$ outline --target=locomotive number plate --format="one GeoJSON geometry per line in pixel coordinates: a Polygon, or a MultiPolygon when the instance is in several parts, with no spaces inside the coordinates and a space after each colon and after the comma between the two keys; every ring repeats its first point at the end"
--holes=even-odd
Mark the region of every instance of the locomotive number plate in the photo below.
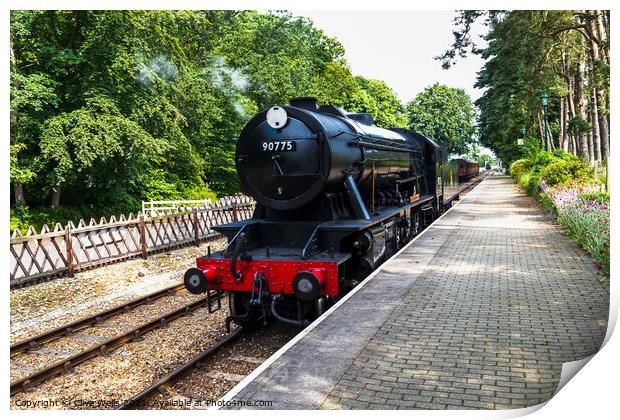
{"type": "Polygon", "coordinates": [[[296,141],[290,140],[283,140],[281,141],[266,141],[262,142],[261,147],[262,145],[262,151],[266,152],[285,151],[283,152],[290,151],[296,151],[296,141]]]}

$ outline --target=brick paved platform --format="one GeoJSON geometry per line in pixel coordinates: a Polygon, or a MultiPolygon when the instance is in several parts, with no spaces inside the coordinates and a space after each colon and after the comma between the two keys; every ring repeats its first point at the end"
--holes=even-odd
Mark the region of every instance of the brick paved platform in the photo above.
{"type": "Polygon", "coordinates": [[[610,293],[598,280],[599,275],[591,259],[536,207],[534,200],[521,194],[508,177],[494,176],[481,183],[456,206],[330,314],[241,389],[236,389],[226,398],[271,400],[275,409],[479,409],[523,408],[547,401],[553,394],[560,378],[562,363],[583,358],[596,352],[605,337],[610,293]]]}

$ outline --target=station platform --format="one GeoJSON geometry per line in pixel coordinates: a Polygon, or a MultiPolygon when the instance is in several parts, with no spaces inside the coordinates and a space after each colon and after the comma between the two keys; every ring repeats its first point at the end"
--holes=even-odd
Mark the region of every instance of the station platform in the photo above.
{"type": "Polygon", "coordinates": [[[305,330],[226,395],[223,400],[265,400],[273,402],[270,409],[497,409],[529,407],[548,400],[557,388],[563,362],[577,360],[597,352],[605,337],[609,307],[609,289],[599,281],[600,275],[591,259],[551,220],[543,214],[533,199],[522,194],[507,176],[489,176],[456,205],[344,299],[305,330]]]}

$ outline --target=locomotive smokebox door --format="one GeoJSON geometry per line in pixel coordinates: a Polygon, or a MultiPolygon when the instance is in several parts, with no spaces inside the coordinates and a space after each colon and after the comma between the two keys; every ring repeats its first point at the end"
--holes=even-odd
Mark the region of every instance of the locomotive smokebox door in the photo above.
{"type": "Polygon", "coordinates": [[[282,128],[287,124],[288,116],[286,112],[283,108],[278,106],[274,106],[268,110],[266,117],[267,122],[269,126],[275,129],[280,129],[282,128]]]}

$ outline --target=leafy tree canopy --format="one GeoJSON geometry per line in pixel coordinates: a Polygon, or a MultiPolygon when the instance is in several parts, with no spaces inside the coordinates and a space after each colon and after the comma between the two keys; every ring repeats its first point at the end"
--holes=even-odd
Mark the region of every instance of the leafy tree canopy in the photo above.
{"type": "Polygon", "coordinates": [[[485,90],[484,94],[476,102],[479,111],[478,126],[480,144],[490,148],[506,163],[526,156],[527,148],[518,145],[516,140],[523,137],[524,129],[526,143],[536,141],[548,150],[560,149],[571,152],[591,164],[606,161],[609,151],[609,11],[592,10],[492,11],[470,11],[459,11],[455,19],[454,42],[444,54],[436,58],[447,68],[469,53],[481,55],[486,61],[478,76],[476,86],[485,90]],[[475,21],[482,21],[489,30],[485,37],[488,45],[481,49],[470,34],[475,21]],[[548,107],[545,115],[541,98],[543,91],[548,93],[548,107]],[[546,115],[548,124],[543,123],[546,115]]]}
{"type": "Polygon", "coordinates": [[[421,91],[413,100],[406,105],[406,114],[409,121],[409,127],[413,130],[444,143],[450,154],[465,154],[468,149],[468,145],[472,142],[475,131],[474,121],[475,113],[471,99],[464,90],[450,87],[437,83],[421,91]]]}

